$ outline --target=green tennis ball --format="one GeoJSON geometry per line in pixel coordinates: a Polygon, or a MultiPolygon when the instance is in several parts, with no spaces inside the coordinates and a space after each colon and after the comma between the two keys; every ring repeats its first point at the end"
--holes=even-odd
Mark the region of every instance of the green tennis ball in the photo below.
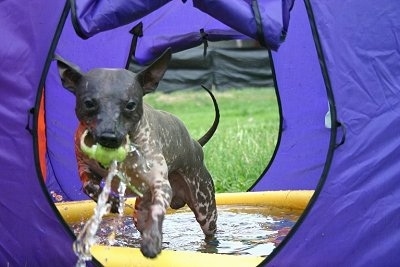
{"type": "Polygon", "coordinates": [[[84,140],[86,136],[87,132],[88,131],[85,131],[81,138],[80,143],[80,147],[82,151],[83,152],[90,158],[95,160],[102,164],[105,167],[109,167],[109,166],[113,160],[117,161],[118,162],[122,162],[126,157],[128,153],[128,152],[125,147],[127,146],[121,146],[117,148],[114,149],[105,147],[99,144],[95,144],[90,147],[85,144],[84,140]]]}

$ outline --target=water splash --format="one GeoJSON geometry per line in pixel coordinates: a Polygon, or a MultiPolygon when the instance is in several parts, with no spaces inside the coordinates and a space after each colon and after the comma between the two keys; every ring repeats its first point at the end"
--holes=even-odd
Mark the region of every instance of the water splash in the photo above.
{"type": "Polygon", "coordinates": [[[96,233],[102,220],[102,217],[110,212],[111,204],[107,203],[111,189],[111,182],[114,177],[118,172],[117,167],[117,163],[114,159],[111,164],[109,168],[109,172],[105,180],[105,184],[101,193],[99,196],[96,207],[95,207],[93,216],[87,221],[84,227],[73,244],[73,249],[78,258],[76,265],[76,267],[85,267],[86,263],[84,262],[91,260],[92,258],[90,251],[91,246],[96,242],[96,233]]]}
{"type": "MultiPolygon", "coordinates": [[[[122,223],[123,225],[123,218],[125,206],[125,193],[127,186],[140,197],[143,194],[135,187],[131,184],[129,178],[126,174],[126,167],[122,161],[119,166],[117,161],[113,160],[110,165],[108,170],[108,174],[105,180],[104,186],[100,195],[99,196],[96,207],[93,215],[86,223],[73,244],[73,249],[78,258],[76,267],[86,267],[86,261],[92,260],[92,256],[90,252],[90,249],[95,242],[96,244],[96,234],[102,221],[103,216],[111,212],[111,204],[107,202],[112,189],[111,188],[111,183],[114,177],[118,177],[120,179],[118,189],[119,205],[118,210],[119,216],[112,228],[117,230],[122,223]]],[[[141,153],[136,148],[134,144],[130,144],[128,152],[128,156],[136,157],[135,169],[139,170],[143,172],[148,172],[151,166],[147,162],[141,153]]],[[[113,245],[115,242],[115,231],[112,231],[108,238],[109,245],[113,245]]]]}

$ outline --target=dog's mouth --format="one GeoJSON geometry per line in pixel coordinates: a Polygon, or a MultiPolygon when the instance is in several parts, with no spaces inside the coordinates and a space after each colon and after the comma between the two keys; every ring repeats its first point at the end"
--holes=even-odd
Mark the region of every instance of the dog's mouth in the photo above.
{"type": "Polygon", "coordinates": [[[122,162],[126,157],[130,149],[130,142],[128,134],[124,139],[121,145],[115,148],[106,147],[95,141],[95,139],[91,133],[86,129],[80,138],[80,147],[83,153],[85,153],[88,157],[97,161],[102,165],[107,168],[111,163],[114,160],[118,162],[122,162]]]}

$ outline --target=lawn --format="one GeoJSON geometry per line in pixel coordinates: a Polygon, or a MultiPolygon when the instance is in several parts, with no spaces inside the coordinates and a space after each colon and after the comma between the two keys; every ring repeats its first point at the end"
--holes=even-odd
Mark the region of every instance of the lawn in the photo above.
{"type": "MultiPolygon", "coordinates": [[[[279,130],[279,117],[278,106],[274,90],[270,88],[248,88],[240,90],[214,91],[220,110],[220,123],[217,131],[214,136],[204,148],[206,164],[213,177],[217,192],[239,192],[246,191],[258,179],[265,169],[275,149],[279,130]]],[[[176,115],[184,122],[192,136],[197,139],[205,133],[211,125],[214,118],[214,111],[211,99],[204,90],[196,91],[181,91],[168,94],[158,93],[145,96],[145,102],[156,108],[170,112],[176,115]]]]}

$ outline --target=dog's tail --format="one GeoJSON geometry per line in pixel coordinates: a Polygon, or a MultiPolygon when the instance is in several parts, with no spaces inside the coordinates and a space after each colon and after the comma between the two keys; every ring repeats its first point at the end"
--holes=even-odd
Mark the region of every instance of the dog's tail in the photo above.
{"type": "Polygon", "coordinates": [[[203,146],[209,141],[216,131],[219,124],[220,115],[219,110],[218,104],[215,97],[211,91],[209,89],[202,85],[202,88],[206,90],[208,92],[212,99],[215,111],[215,116],[214,121],[211,127],[210,128],[198,141],[201,146],[203,146]]]}

